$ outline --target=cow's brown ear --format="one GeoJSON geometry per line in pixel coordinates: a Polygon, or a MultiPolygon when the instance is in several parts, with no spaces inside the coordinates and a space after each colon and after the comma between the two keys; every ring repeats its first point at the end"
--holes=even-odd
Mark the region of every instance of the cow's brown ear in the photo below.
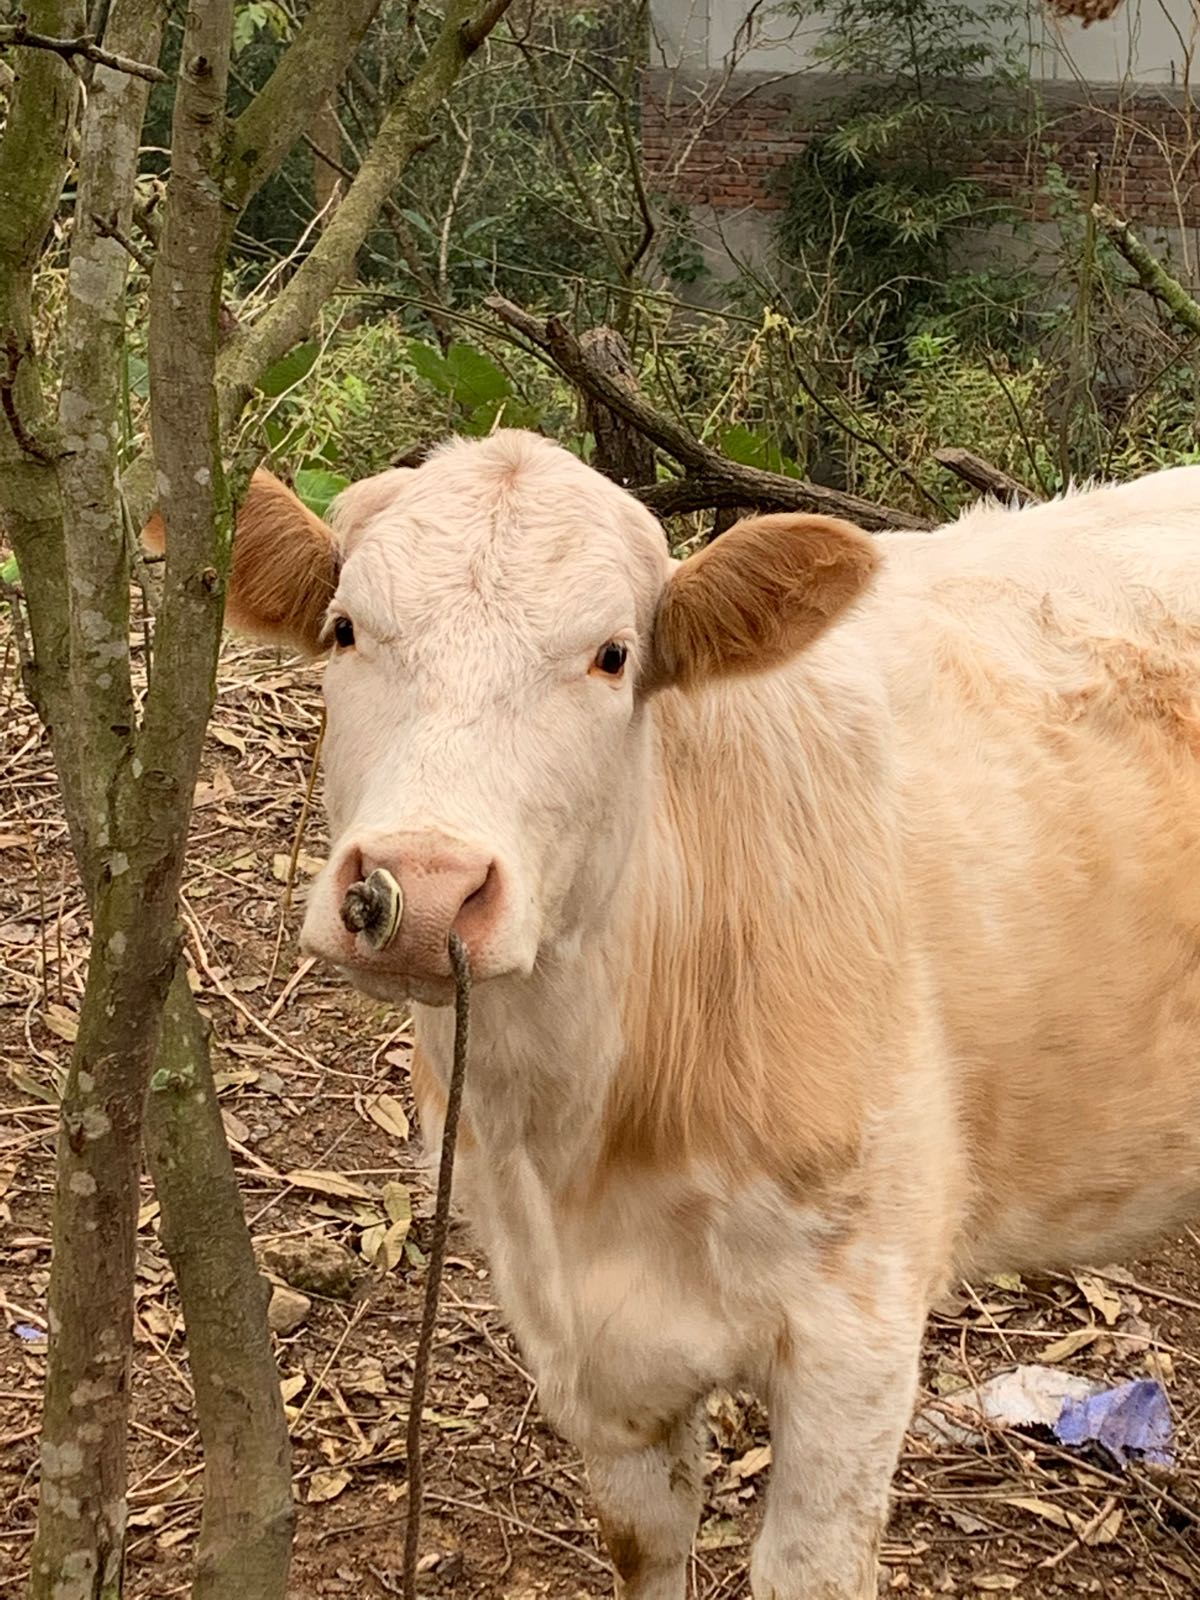
{"type": "Polygon", "coordinates": [[[878,549],[869,536],[848,522],[819,515],[783,513],[742,520],[676,569],[665,586],[655,618],[651,656],[644,682],[648,691],[671,685],[687,688],[728,675],[753,673],[777,666],[809,644],[864,592],[879,561],[878,549]]]}
{"type": "MultiPolygon", "coordinates": [[[[287,645],[309,655],[319,654],[325,612],[336,588],[339,562],[338,545],[332,532],[290,489],[262,467],[254,473],[236,520],[225,620],[231,629],[271,643],[287,645]]],[[[152,553],[162,553],[166,543],[162,518],[156,511],[142,531],[143,542],[152,553]]]]}

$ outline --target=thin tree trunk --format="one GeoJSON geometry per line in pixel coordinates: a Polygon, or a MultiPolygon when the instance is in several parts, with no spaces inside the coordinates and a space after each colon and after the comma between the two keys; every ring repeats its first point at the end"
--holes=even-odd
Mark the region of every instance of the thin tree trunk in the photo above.
{"type": "MultiPolygon", "coordinates": [[[[96,218],[128,228],[148,84],[134,75],[96,66],[83,121],[64,339],[68,359],[58,414],[63,452],[58,461],[69,591],[71,757],[80,830],[93,847],[87,869],[95,894],[93,945],[77,1039],[61,1107],[53,1226],[54,1248],[49,1295],[50,1344],[43,1419],[41,1492],[30,1588],[37,1600],[91,1600],[121,1593],[124,1551],[127,1424],[142,1099],[154,1050],[161,1004],[174,959],[171,937],[174,883],[166,900],[154,883],[166,840],[160,832],[140,839],[129,825],[140,806],[118,776],[129,762],[134,734],[128,648],[128,580],[116,479],[116,430],[126,271],[125,252],[98,229],[96,218]]],[[[116,0],[108,34],[113,52],[143,61],[157,55],[162,20],[157,0],[116,0]]]]}
{"type": "Polygon", "coordinates": [[[341,181],[341,130],[332,94],[319,105],[307,132],[312,156],[314,191],[318,213],[322,214],[326,226],[334,206],[341,181]],[[326,153],[331,159],[324,159],[326,153]]]}
{"type": "Polygon", "coordinates": [[[289,1437],[266,1320],[268,1289],[255,1261],[211,1074],[206,1026],[197,1012],[182,963],[178,966],[164,1013],[162,1037],[147,1107],[147,1150],[162,1209],[161,1235],[186,1311],[188,1350],[205,1463],[204,1500],[192,1600],[281,1600],[286,1592],[293,1527],[289,1437]]]}
{"type": "MultiPolygon", "coordinates": [[[[61,467],[70,609],[71,763],[94,919],[93,945],[75,1050],[63,1102],[56,1189],[41,1500],[31,1588],[37,1600],[107,1600],[121,1592],[125,1511],[125,1440],[142,1112],[165,999],[178,956],[175,908],[193,786],[211,699],[220,621],[220,582],[228,554],[229,518],[214,533],[219,477],[211,386],[220,274],[219,158],[232,11],[228,0],[189,13],[176,111],[173,169],[160,267],[170,273],[169,287],[151,310],[152,380],[166,390],[160,445],[186,499],[168,568],[158,654],[140,731],[134,726],[128,655],[128,581],[114,455],[126,260],[107,229],[128,226],[144,97],[139,81],[97,66],[85,117],[66,335],[70,359],[59,418],[68,455],[61,467]],[[153,352],[187,347],[177,373],[153,352]]],[[[117,0],[107,31],[108,44],[137,59],[156,55],[162,7],[155,0],[117,0]]]]}

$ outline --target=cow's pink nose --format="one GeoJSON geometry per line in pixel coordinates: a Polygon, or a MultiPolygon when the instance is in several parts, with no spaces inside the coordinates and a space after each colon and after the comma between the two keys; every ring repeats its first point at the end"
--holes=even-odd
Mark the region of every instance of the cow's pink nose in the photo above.
{"type": "Polygon", "coordinates": [[[449,974],[448,939],[454,930],[472,951],[482,950],[499,913],[501,897],[500,872],[489,853],[439,835],[414,834],[377,838],[349,851],[339,874],[342,925],[354,936],[358,956],[412,976],[442,977],[449,974]],[[399,890],[394,904],[388,897],[399,890]]]}

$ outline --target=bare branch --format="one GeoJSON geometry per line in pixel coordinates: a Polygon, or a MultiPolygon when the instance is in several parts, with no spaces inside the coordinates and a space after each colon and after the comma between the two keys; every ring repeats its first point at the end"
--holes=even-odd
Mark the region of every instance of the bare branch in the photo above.
{"type": "Polygon", "coordinates": [[[147,275],[153,272],[153,258],[137,244],[126,231],[97,214],[92,214],[91,221],[97,233],[118,243],[147,275]]]}
{"type": "Polygon", "coordinates": [[[80,58],[120,73],[134,76],[150,83],[168,82],[168,75],[157,67],[104,49],[90,35],[84,34],[74,38],[57,38],[31,31],[23,22],[0,26],[0,48],[21,47],[49,51],[69,60],[80,58]]]}
{"type": "Polygon", "coordinates": [[[1200,305],[1166,269],[1133,231],[1129,222],[1121,218],[1102,203],[1095,203],[1091,209],[1093,217],[1114,246],[1133,268],[1144,290],[1163,304],[1177,322],[1193,334],[1200,334],[1200,305]]]}
{"type": "Polygon", "coordinates": [[[468,53],[474,53],[485,41],[509,8],[512,0],[489,0],[474,20],[464,24],[462,32],[463,42],[468,53]]]}
{"type": "Polygon", "coordinates": [[[1000,500],[1011,501],[1021,505],[1039,502],[1042,497],[1027,486],[968,449],[951,446],[933,451],[933,460],[975,488],[1000,500]]]}
{"type": "Polygon", "coordinates": [[[485,299],[487,308],[544,352],[578,388],[624,418],[687,469],[689,475],[679,484],[649,485],[632,491],[659,516],[714,506],[744,504],[816,511],[851,519],[866,529],[895,528],[925,530],[930,524],[910,514],[800,479],[794,479],[733,463],[697,439],[685,426],[656,410],[641,395],[601,370],[558,318],[541,321],[498,295],[485,299]]]}
{"type": "Polygon", "coordinates": [[[23,419],[17,397],[18,381],[22,364],[31,354],[31,346],[22,347],[14,330],[8,330],[3,349],[3,367],[0,371],[0,405],[14,440],[22,453],[44,463],[53,463],[60,452],[50,445],[36,438],[23,419]]]}

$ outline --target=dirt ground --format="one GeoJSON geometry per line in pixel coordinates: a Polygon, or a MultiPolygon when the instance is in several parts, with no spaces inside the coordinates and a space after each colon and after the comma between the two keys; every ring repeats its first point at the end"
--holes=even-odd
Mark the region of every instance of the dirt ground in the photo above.
{"type": "MultiPolygon", "coordinates": [[[[356,1264],[348,1295],[311,1295],[306,1316],[276,1344],[294,1441],[298,1527],[292,1593],[298,1597],[398,1595],[406,1497],[403,1437],[432,1200],[411,1118],[405,1018],[357,997],[300,961],[295,943],[305,882],[326,849],[318,803],[304,832],[295,901],[284,915],[284,887],[318,724],[318,674],[267,652],[229,644],[197,804],[186,890],[188,948],[200,1002],[215,1030],[215,1064],[251,1227],[261,1249],[319,1239],[343,1247],[356,1264]]],[[[953,1392],[1019,1363],[1042,1362],[1113,1383],[1150,1373],[1166,1382],[1178,1456],[1173,1470],[1123,1472],[1110,1457],[1058,1448],[1049,1436],[996,1426],[974,1442],[950,1444],[910,1433],[898,1473],[882,1588],[911,1596],[960,1595],[1183,1597],[1200,1593],[1200,1239],[1194,1231],[1168,1242],[1154,1257],[1099,1275],[966,1285],[933,1316],[925,1348],[922,1402],[953,1406],[953,1392]]],[[[71,871],[50,761],[7,656],[0,698],[0,1597],[21,1592],[34,1525],[55,1105],[84,980],[86,921],[71,871]]],[[[534,1387],[494,1305],[488,1272],[462,1228],[453,1230],[426,1422],[428,1506],[423,1540],[428,1594],[510,1600],[612,1593],[579,1459],[540,1420],[534,1387]]],[[[202,1489],[184,1335],[147,1184],[140,1229],[127,1592],[149,1600],[185,1593],[202,1489]]],[[[748,1598],[747,1559],[769,1473],[764,1416],[748,1396],[719,1395],[710,1403],[710,1486],[691,1571],[694,1600],[748,1598]]]]}

